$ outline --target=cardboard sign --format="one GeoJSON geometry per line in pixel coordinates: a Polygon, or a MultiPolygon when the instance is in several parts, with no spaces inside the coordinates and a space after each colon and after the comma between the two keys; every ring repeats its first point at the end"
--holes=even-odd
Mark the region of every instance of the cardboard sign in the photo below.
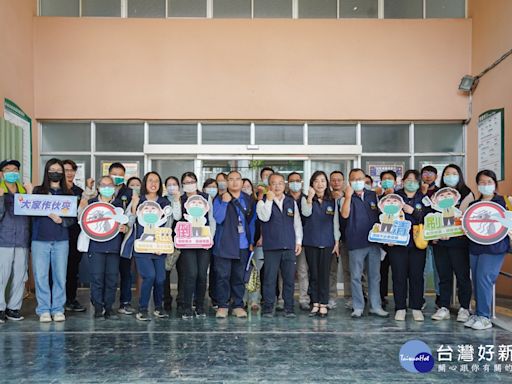
{"type": "Polygon", "coordinates": [[[183,217],[188,221],[184,222],[178,222],[175,229],[175,243],[177,248],[190,248],[195,249],[199,248],[208,249],[213,246],[213,240],[211,234],[210,227],[206,225],[207,219],[205,217],[209,210],[209,205],[207,200],[200,195],[193,195],[188,198],[184,205],[187,212],[183,217]]]}
{"type": "Polygon", "coordinates": [[[79,225],[86,236],[92,240],[99,242],[106,242],[116,237],[119,233],[120,225],[128,223],[129,219],[124,213],[123,209],[104,202],[95,202],[86,207],[79,217],[79,225]]]}
{"type": "Polygon", "coordinates": [[[368,237],[368,241],[377,243],[407,246],[410,239],[411,222],[404,219],[404,214],[402,210],[405,204],[401,196],[394,194],[388,194],[381,198],[378,204],[378,206],[382,213],[379,216],[380,223],[376,223],[370,231],[368,237]]]}
{"type": "Polygon", "coordinates": [[[14,205],[14,215],[33,216],[47,216],[52,213],[62,217],[77,217],[77,197],[72,195],[59,195],[21,194],[15,194],[14,205]]]}
{"type": "Polygon", "coordinates": [[[174,252],[174,247],[172,239],[172,228],[160,227],[166,223],[171,213],[171,207],[167,206],[163,208],[156,202],[148,200],[139,205],[136,212],[138,224],[144,228],[144,231],[140,238],[135,240],[134,245],[135,251],[139,253],[146,253],[165,254],[174,252]]]}
{"type": "Polygon", "coordinates": [[[462,224],[468,238],[476,243],[484,245],[489,245],[497,243],[504,239],[508,235],[508,231],[512,229],[512,212],[507,211],[504,207],[496,203],[488,201],[481,201],[470,206],[465,212],[462,219],[462,224]]]}
{"type": "Polygon", "coordinates": [[[461,220],[462,212],[456,207],[461,198],[460,193],[455,189],[450,187],[445,187],[435,192],[431,199],[425,198],[424,201],[425,205],[429,205],[438,212],[427,214],[424,219],[424,240],[437,240],[443,238],[448,238],[462,236],[464,233],[461,220]]]}

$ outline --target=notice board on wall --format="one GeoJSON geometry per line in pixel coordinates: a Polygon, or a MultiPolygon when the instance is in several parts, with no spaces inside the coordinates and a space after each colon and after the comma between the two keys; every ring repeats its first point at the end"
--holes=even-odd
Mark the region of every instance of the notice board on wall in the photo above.
{"type": "Polygon", "coordinates": [[[486,111],[480,115],[478,121],[478,170],[488,169],[495,172],[499,180],[504,180],[504,146],[505,142],[504,117],[504,108],[486,111]]]}

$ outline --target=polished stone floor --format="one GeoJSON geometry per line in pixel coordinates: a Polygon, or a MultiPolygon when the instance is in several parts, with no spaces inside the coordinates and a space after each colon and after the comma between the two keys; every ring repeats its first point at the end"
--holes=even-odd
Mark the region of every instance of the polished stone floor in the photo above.
{"type": "MultiPolygon", "coordinates": [[[[302,311],[296,319],[287,319],[279,314],[273,319],[262,318],[256,313],[246,320],[231,318],[220,320],[215,319],[212,312],[208,318],[185,321],[175,317],[143,323],[130,316],[124,316],[119,320],[94,320],[91,313],[70,314],[64,323],[39,324],[33,312],[33,300],[25,301],[23,313],[28,318],[21,322],[8,322],[0,326],[0,383],[141,383],[200,382],[217,383],[290,382],[316,383],[320,382],[355,383],[435,382],[461,380],[468,382],[512,382],[512,361],[502,361],[502,373],[494,372],[494,364],[499,363],[496,355],[490,363],[490,372],[484,372],[484,362],[478,362],[477,350],[479,345],[512,345],[512,333],[499,327],[484,331],[469,330],[454,321],[433,322],[428,315],[424,323],[417,323],[408,317],[405,323],[395,322],[391,317],[386,319],[369,316],[356,320],[350,318],[350,312],[344,308],[344,301],[340,298],[337,309],[331,311],[326,319],[310,318],[302,311]],[[402,368],[397,357],[403,343],[414,339],[422,340],[431,348],[435,359],[440,345],[449,345],[454,350],[452,363],[444,363],[447,372],[439,372],[439,361],[428,374],[409,373],[402,368]],[[457,345],[473,345],[475,351],[474,364],[479,366],[479,371],[470,363],[457,362],[457,345]],[[465,367],[469,372],[461,372],[465,367]]],[[[87,301],[87,289],[79,293],[83,304],[87,301]]],[[[425,314],[430,315],[433,311],[433,304],[430,300],[425,314]]]]}

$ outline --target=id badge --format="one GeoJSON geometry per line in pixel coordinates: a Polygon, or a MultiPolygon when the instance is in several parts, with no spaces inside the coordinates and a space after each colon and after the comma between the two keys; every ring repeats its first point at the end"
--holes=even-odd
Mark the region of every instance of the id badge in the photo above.
{"type": "Polygon", "coordinates": [[[238,233],[240,234],[244,233],[244,229],[243,225],[239,224],[238,227],[238,233]]]}

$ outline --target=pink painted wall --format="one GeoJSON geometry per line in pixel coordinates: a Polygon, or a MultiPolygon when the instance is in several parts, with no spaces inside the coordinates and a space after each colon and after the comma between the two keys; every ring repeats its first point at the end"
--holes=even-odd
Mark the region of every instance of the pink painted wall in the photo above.
{"type": "Polygon", "coordinates": [[[54,18],[39,17],[34,19],[34,45],[36,116],[40,119],[210,119],[374,120],[464,119],[466,115],[466,98],[457,92],[458,82],[464,74],[470,72],[471,42],[471,20],[185,20],[54,18]]]}

